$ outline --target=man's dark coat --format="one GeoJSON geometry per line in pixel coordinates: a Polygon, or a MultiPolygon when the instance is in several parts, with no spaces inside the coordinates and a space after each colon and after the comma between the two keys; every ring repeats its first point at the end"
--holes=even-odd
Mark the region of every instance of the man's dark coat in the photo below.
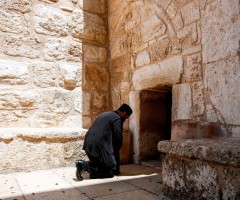
{"type": "Polygon", "coordinates": [[[83,148],[87,154],[97,159],[103,163],[108,169],[112,169],[117,167],[116,164],[116,160],[114,154],[114,153],[119,152],[120,149],[122,145],[122,124],[123,124],[121,119],[117,112],[111,111],[109,112],[105,112],[99,115],[93,123],[92,125],[87,132],[85,138],[83,148]]]}

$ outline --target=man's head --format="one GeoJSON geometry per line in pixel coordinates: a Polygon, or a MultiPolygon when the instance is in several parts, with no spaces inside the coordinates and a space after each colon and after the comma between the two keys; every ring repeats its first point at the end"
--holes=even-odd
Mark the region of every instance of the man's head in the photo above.
{"type": "Polygon", "coordinates": [[[117,109],[119,110],[117,110],[119,114],[123,121],[126,121],[124,120],[128,119],[128,117],[132,114],[132,110],[129,105],[128,105],[124,103],[117,109]]]}

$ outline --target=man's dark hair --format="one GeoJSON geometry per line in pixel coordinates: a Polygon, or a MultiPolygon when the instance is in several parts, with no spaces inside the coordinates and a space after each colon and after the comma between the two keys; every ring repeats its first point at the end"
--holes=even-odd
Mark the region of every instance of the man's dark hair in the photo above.
{"type": "Polygon", "coordinates": [[[119,107],[118,111],[124,112],[128,112],[127,113],[129,117],[132,113],[132,110],[129,105],[128,105],[124,103],[119,107]]]}

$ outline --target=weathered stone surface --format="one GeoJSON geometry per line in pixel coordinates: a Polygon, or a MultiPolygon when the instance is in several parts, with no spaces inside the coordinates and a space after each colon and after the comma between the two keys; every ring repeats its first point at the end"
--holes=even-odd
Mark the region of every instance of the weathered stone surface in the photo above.
{"type": "Polygon", "coordinates": [[[49,6],[45,6],[42,4],[37,4],[34,8],[35,13],[34,20],[34,27],[37,33],[49,35],[60,36],[66,36],[69,34],[70,26],[70,17],[64,12],[58,9],[49,6]]]}
{"type": "Polygon", "coordinates": [[[98,14],[103,14],[107,11],[106,10],[105,0],[87,0],[89,1],[82,0],[78,0],[79,4],[80,4],[80,8],[85,11],[87,11],[98,14]]]}
{"type": "Polygon", "coordinates": [[[33,81],[36,86],[45,88],[49,87],[53,87],[56,86],[57,82],[56,65],[52,63],[39,62],[37,63],[33,63],[31,66],[33,73],[33,81]]]}
{"type": "Polygon", "coordinates": [[[13,91],[15,90],[7,91],[1,90],[0,93],[0,109],[3,110],[29,110],[36,109],[36,104],[38,97],[39,99],[39,94],[33,91],[13,91]]]}
{"type": "Polygon", "coordinates": [[[4,5],[5,3],[5,7],[10,10],[20,11],[20,12],[24,13],[29,12],[31,11],[31,7],[33,2],[32,0],[10,0],[12,1],[6,0],[1,0],[4,5]]]}
{"type": "Polygon", "coordinates": [[[108,87],[109,75],[106,69],[102,67],[95,65],[89,64],[87,65],[86,66],[86,76],[85,74],[87,81],[88,79],[88,84],[84,83],[84,88],[88,89],[89,90],[95,90],[95,89],[103,91],[107,91],[108,89],[108,87]]]}
{"type": "Polygon", "coordinates": [[[23,36],[15,36],[7,35],[5,39],[6,43],[5,49],[4,51],[7,55],[14,56],[18,56],[32,58],[39,58],[41,46],[42,46],[42,42],[36,37],[30,37],[22,35],[23,36]]]}
{"type": "Polygon", "coordinates": [[[13,33],[21,33],[23,28],[22,23],[23,23],[22,20],[21,16],[17,14],[14,12],[7,12],[1,9],[0,12],[0,30],[4,32],[13,33]]]}
{"type": "Polygon", "coordinates": [[[72,40],[68,47],[67,54],[67,61],[81,62],[82,60],[82,43],[73,41],[72,40]]]}
{"type": "Polygon", "coordinates": [[[172,199],[184,199],[188,200],[193,199],[220,199],[219,190],[220,188],[217,182],[219,176],[217,173],[217,169],[204,163],[204,164],[198,161],[193,162],[186,160],[181,159],[172,157],[166,157],[163,166],[163,183],[165,187],[165,191],[168,196],[172,199]]]}
{"type": "MultiPolygon", "coordinates": [[[[86,99],[83,99],[83,93],[81,88],[78,88],[74,90],[73,93],[73,98],[74,110],[78,112],[79,116],[81,115],[79,114],[82,114],[84,109],[83,105],[83,100],[84,100],[86,99]]],[[[80,124],[79,127],[81,127],[80,124]]],[[[87,107],[87,102],[86,105],[87,107]]],[[[87,101],[84,101],[85,102],[87,101]]]]}
{"type": "Polygon", "coordinates": [[[169,3],[169,4],[167,8],[166,13],[168,14],[169,18],[174,18],[176,15],[178,11],[177,12],[177,7],[175,3],[173,2],[169,3]]]}
{"type": "Polygon", "coordinates": [[[181,119],[191,119],[192,117],[191,108],[192,110],[192,95],[191,88],[189,84],[177,84],[179,85],[174,85],[173,88],[172,92],[173,94],[172,113],[172,121],[178,120],[181,119]]]}
{"type": "Polygon", "coordinates": [[[178,83],[180,81],[180,77],[183,69],[182,68],[183,62],[181,57],[177,56],[170,58],[156,64],[144,67],[135,71],[132,78],[133,84],[135,89],[138,90],[146,88],[150,88],[155,87],[159,85],[163,85],[174,84],[178,83]]]}
{"type": "Polygon", "coordinates": [[[52,90],[48,89],[50,90],[45,90],[41,92],[41,98],[39,101],[39,107],[41,107],[41,111],[42,110],[48,113],[52,113],[65,114],[70,112],[70,111],[73,107],[73,94],[69,91],[58,89],[59,90],[51,89],[52,90]]]}
{"type": "Polygon", "coordinates": [[[164,34],[165,34],[166,30],[167,30],[166,26],[162,21],[157,15],[153,15],[142,24],[141,28],[141,32],[143,39],[144,43],[145,42],[152,40],[154,37],[158,37],[164,34]]]}
{"type": "Polygon", "coordinates": [[[0,84],[14,85],[16,84],[21,85],[28,84],[30,80],[29,81],[29,77],[28,64],[23,62],[17,62],[4,60],[0,60],[0,84]]]}
{"type": "Polygon", "coordinates": [[[24,121],[25,120],[29,117],[31,110],[11,110],[11,112],[8,111],[10,110],[1,110],[0,115],[0,127],[3,128],[23,127],[27,125],[26,124],[24,121]]]}
{"type": "Polygon", "coordinates": [[[5,158],[0,167],[1,172],[20,171],[43,169],[60,166],[64,166],[73,163],[77,158],[85,156],[82,150],[83,140],[86,130],[78,128],[61,128],[43,129],[23,128],[21,129],[18,128],[14,129],[1,129],[0,138],[0,156],[5,158]]]}
{"type": "Polygon", "coordinates": [[[177,155],[181,157],[185,157],[193,159],[197,159],[201,160],[210,161],[214,163],[225,164],[237,167],[240,167],[240,157],[239,138],[234,138],[228,137],[230,138],[213,138],[189,139],[185,140],[167,141],[160,141],[158,144],[158,151],[173,155],[177,155]]]}
{"type": "Polygon", "coordinates": [[[187,26],[184,26],[184,28],[177,32],[177,36],[180,41],[183,45],[185,47],[190,47],[195,45],[198,41],[200,37],[199,37],[198,33],[197,24],[195,23],[193,23],[187,26]]]}
{"type": "Polygon", "coordinates": [[[158,150],[167,154],[163,163],[163,183],[165,186],[165,191],[168,195],[170,197],[174,199],[232,199],[239,199],[240,161],[240,156],[239,139],[233,138],[216,138],[212,139],[194,139],[171,141],[160,141],[158,144],[158,150]]]}
{"type": "Polygon", "coordinates": [[[193,83],[192,88],[192,112],[193,116],[197,117],[198,116],[203,115],[205,110],[204,99],[204,86],[202,82],[195,82],[197,83],[193,83]]]}
{"type": "Polygon", "coordinates": [[[200,15],[199,2],[197,1],[193,1],[191,2],[186,5],[181,9],[181,13],[183,18],[184,24],[187,25],[192,23],[200,19],[200,15]]]}
{"type": "Polygon", "coordinates": [[[150,59],[151,57],[151,62],[153,63],[157,61],[163,60],[165,58],[170,54],[172,49],[172,45],[170,39],[168,38],[164,38],[160,40],[158,40],[154,43],[150,45],[149,49],[150,59]]]}
{"type": "Polygon", "coordinates": [[[103,44],[106,42],[106,37],[107,33],[104,21],[102,18],[97,15],[92,14],[90,13],[84,12],[81,10],[75,9],[72,15],[72,21],[71,25],[72,33],[73,37],[84,39],[92,41],[96,41],[103,44]]]}
{"type": "Polygon", "coordinates": [[[116,58],[124,55],[128,52],[129,46],[126,44],[128,44],[127,40],[127,36],[124,34],[118,34],[120,35],[116,35],[116,38],[110,42],[111,55],[111,59],[115,59],[116,58]]]}
{"type": "Polygon", "coordinates": [[[206,5],[203,11],[202,24],[202,34],[203,56],[203,62],[206,63],[216,61],[236,53],[239,48],[240,23],[239,12],[239,2],[236,0],[230,1],[226,0],[222,0],[221,3],[218,1],[212,1],[210,4],[206,5]]]}
{"type": "Polygon", "coordinates": [[[95,92],[92,97],[93,99],[92,104],[93,102],[94,114],[97,115],[98,115],[99,111],[102,112],[106,111],[108,108],[108,96],[106,94],[95,92]]]}
{"type": "Polygon", "coordinates": [[[184,26],[182,17],[181,13],[178,13],[172,20],[172,22],[176,31],[178,31],[184,27],[182,26],[184,26]]]}
{"type": "Polygon", "coordinates": [[[90,115],[91,110],[90,106],[91,102],[91,94],[88,92],[83,91],[82,93],[82,97],[84,104],[82,107],[83,116],[84,115],[90,115]]]}
{"type": "Polygon", "coordinates": [[[66,58],[66,56],[68,49],[68,44],[66,40],[55,38],[51,38],[53,39],[48,39],[45,43],[45,47],[43,51],[44,60],[49,61],[51,61],[62,60],[66,58]]]}
{"type": "Polygon", "coordinates": [[[82,67],[81,63],[76,64],[62,63],[62,61],[59,65],[60,77],[60,86],[64,87],[65,89],[72,90],[76,88],[77,86],[81,86],[82,84],[82,79],[81,81],[82,75],[82,67]]]}
{"type": "Polygon", "coordinates": [[[185,80],[190,82],[191,81],[197,81],[202,80],[202,73],[201,56],[200,54],[196,54],[194,55],[188,56],[187,59],[186,67],[185,72],[185,80]]]}
{"type": "Polygon", "coordinates": [[[193,120],[175,120],[177,121],[173,121],[172,125],[171,134],[171,140],[184,139],[203,138],[208,138],[212,137],[217,136],[217,134],[214,129],[214,125],[210,123],[193,120]]]}
{"type": "Polygon", "coordinates": [[[136,62],[136,66],[139,67],[145,65],[150,64],[150,59],[149,54],[147,50],[144,50],[144,51],[137,54],[136,62]]]}
{"type": "Polygon", "coordinates": [[[91,62],[101,63],[106,62],[107,56],[107,52],[105,48],[103,47],[99,47],[95,46],[85,45],[83,51],[84,49],[84,61],[91,62]]]}
{"type": "Polygon", "coordinates": [[[219,121],[224,124],[235,124],[235,125],[239,124],[240,103],[239,98],[240,100],[240,88],[236,86],[240,85],[239,61],[237,57],[226,60],[223,60],[209,64],[207,66],[205,71],[204,84],[206,91],[205,95],[210,98],[209,104],[213,106],[216,113],[219,121]]]}

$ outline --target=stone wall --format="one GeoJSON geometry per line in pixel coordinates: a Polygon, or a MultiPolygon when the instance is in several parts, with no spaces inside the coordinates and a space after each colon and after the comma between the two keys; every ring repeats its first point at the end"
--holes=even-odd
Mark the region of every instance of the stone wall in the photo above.
{"type": "Polygon", "coordinates": [[[0,0],[0,36],[1,40],[0,53],[0,152],[1,163],[0,171],[17,170],[27,170],[72,164],[74,159],[85,156],[81,151],[81,147],[85,131],[83,128],[88,128],[92,121],[98,113],[109,108],[109,84],[107,22],[107,7],[104,0],[0,0]]]}
{"type": "MultiPolygon", "coordinates": [[[[239,48],[240,30],[239,1],[235,0],[231,1],[225,0],[204,0],[206,1],[194,0],[117,0],[113,1],[109,1],[109,36],[111,56],[111,76],[113,105],[117,105],[122,101],[129,101],[129,93],[132,100],[130,103],[136,112],[142,112],[134,101],[139,97],[139,90],[161,89],[167,86],[172,88],[173,99],[172,108],[172,121],[185,120],[193,120],[199,122],[208,122],[212,124],[217,128],[218,136],[227,136],[240,137],[240,121],[239,113],[240,105],[240,88],[239,48]]],[[[130,126],[137,138],[138,129],[138,118],[140,114],[131,118],[130,126]]],[[[185,138],[190,137],[185,134],[185,138]]]]}

